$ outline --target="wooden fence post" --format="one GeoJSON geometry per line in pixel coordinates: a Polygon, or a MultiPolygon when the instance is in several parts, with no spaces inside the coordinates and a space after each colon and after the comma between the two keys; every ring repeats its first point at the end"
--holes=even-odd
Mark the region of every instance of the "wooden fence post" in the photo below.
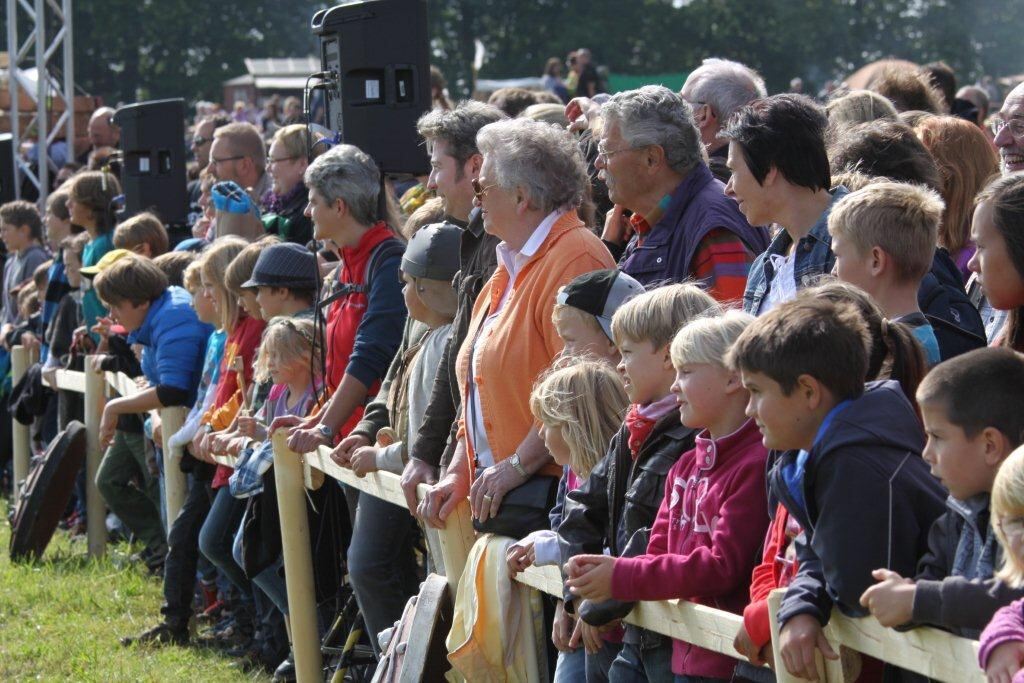
{"type": "Polygon", "coordinates": [[[273,436],[274,458],[274,470],[279,510],[292,643],[298,683],[310,683],[323,680],[322,660],[318,630],[309,523],[306,507],[302,458],[287,447],[285,430],[278,430],[273,436]]]}
{"type": "Polygon", "coordinates": [[[459,502],[447,519],[445,528],[438,530],[438,538],[445,575],[453,600],[456,595],[460,578],[464,570],[468,556],[476,537],[472,524],[471,510],[468,499],[459,502]]]}
{"type": "MultiPolygon", "coordinates": [[[[780,654],[780,626],[777,616],[785,591],[784,589],[776,589],[769,594],[768,601],[768,607],[771,631],[771,640],[775,674],[777,683],[798,683],[802,680],[791,675],[787,670],[780,654]]],[[[823,670],[819,666],[819,680],[826,681],[823,670]]]]}
{"type": "Polygon", "coordinates": [[[168,531],[179,513],[187,494],[187,481],[185,473],[180,470],[181,455],[181,448],[173,448],[169,445],[170,437],[182,428],[186,417],[186,409],[181,407],[160,408],[162,439],[163,463],[165,491],[166,519],[168,531]]]}
{"type": "Polygon", "coordinates": [[[86,489],[88,553],[90,557],[100,557],[105,551],[107,534],[106,525],[106,505],[99,492],[96,483],[96,477],[104,452],[99,443],[99,427],[106,401],[104,375],[92,367],[91,359],[86,357],[84,409],[87,445],[86,456],[86,489]]]}
{"type": "MultiPolygon", "coordinates": [[[[31,443],[29,426],[20,423],[11,415],[12,422],[13,500],[15,506],[20,498],[21,483],[27,478],[30,470],[31,452],[31,443]]],[[[27,371],[32,362],[31,354],[28,348],[19,345],[12,348],[10,352],[12,377],[12,387],[18,384],[27,371]]]]}

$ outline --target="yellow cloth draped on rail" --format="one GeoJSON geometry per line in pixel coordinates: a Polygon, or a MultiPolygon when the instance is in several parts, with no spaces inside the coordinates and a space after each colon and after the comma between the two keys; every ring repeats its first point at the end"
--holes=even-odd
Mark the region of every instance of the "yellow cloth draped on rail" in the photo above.
{"type": "MultiPolygon", "coordinates": [[[[505,557],[508,548],[514,541],[510,538],[485,534],[476,541],[471,550],[459,583],[454,609],[453,627],[446,641],[449,662],[467,681],[493,683],[538,683],[547,681],[545,634],[540,593],[510,579],[505,557]]],[[[448,681],[456,680],[449,672],[448,681]]]]}

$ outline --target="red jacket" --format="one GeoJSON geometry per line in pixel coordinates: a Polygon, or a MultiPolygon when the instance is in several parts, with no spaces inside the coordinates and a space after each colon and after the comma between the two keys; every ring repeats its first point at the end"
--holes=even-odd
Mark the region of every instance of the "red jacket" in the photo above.
{"type": "MultiPolygon", "coordinates": [[[[664,498],[651,531],[647,554],[630,558],[618,558],[613,568],[612,596],[621,600],[660,600],[678,598],[739,614],[747,603],[751,572],[755,564],[768,522],[765,476],[766,451],[761,442],[761,435],[753,421],[748,420],[740,429],[716,442],[707,437],[706,431],[698,435],[696,447],[682,456],[668,473],[664,498]]],[[[673,641],[672,669],[674,674],[730,679],[735,665],[735,659],[679,641],[673,641]]]]}
{"type": "Polygon", "coordinates": [[[760,649],[771,641],[771,633],[768,606],[768,596],[773,590],[787,586],[795,574],[797,565],[795,555],[791,558],[785,558],[792,538],[799,533],[799,527],[783,505],[779,504],[764,541],[762,561],[753,571],[750,589],[750,602],[743,611],[744,626],[753,644],[760,649]]]}

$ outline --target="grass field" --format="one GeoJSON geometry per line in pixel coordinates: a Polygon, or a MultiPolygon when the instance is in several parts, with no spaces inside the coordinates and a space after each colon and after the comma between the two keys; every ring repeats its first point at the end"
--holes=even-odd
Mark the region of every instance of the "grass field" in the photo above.
{"type": "Polygon", "coordinates": [[[231,660],[212,650],[170,647],[152,649],[122,648],[119,637],[137,633],[157,622],[161,600],[161,582],[127,561],[127,545],[110,546],[106,557],[98,561],[88,561],[84,539],[72,541],[65,532],[58,531],[40,564],[12,564],[7,553],[11,531],[6,521],[7,502],[0,503],[0,614],[0,681],[42,680],[87,681],[269,681],[269,676],[246,674],[232,664],[231,660]]]}

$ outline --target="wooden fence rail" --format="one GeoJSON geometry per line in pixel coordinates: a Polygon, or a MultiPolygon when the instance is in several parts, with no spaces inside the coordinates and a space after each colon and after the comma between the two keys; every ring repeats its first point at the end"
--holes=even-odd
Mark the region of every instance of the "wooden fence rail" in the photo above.
{"type": "MultiPolygon", "coordinates": [[[[283,549],[292,643],[299,683],[319,681],[323,678],[317,623],[309,527],[305,502],[305,488],[311,485],[313,468],[360,491],[406,508],[406,502],[398,476],[387,472],[374,472],[361,478],[334,463],[326,446],[302,456],[289,450],[281,432],[273,436],[275,477],[281,521],[283,549]]],[[[983,683],[986,679],[977,664],[978,643],[932,628],[920,628],[904,633],[882,627],[874,618],[852,619],[834,612],[825,632],[833,647],[844,655],[840,662],[819,662],[820,680],[835,683],[853,680],[858,652],[947,683],[983,683]]],[[[739,659],[731,643],[743,620],[735,614],[680,600],[656,602],[640,602],[626,618],[626,622],[739,659]]],[[[60,371],[56,374],[55,388],[85,394],[85,421],[88,442],[87,471],[88,546],[90,555],[103,554],[105,543],[105,507],[95,485],[95,473],[103,454],[98,445],[98,428],[108,388],[124,396],[139,391],[131,379],[119,373],[60,371]]],[[[445,575],[453,595],[475,538],[467,500],[456,507],[443,530],[427,529],[427,543],[438,572],[445,575]]],[[[185,480],[177,465],[181,453],[166,447],[168,438],[181,426],[186,410],[176,408],[160,410],[163,426],[165,487],[168,524],[176,517],[185,494],[185,480]]],[[[559,598],[562,594],[561,576],[557,567],[532,567],[516,576],[519,583],[559,598]]],[[[24,440],[16,436],[14,459],[17,473],[28,474],[29,450],[27,429],[14,422],[14,429],[24,428],[24,440]]],[[[26,349],[17,346],[11,351],[15,383],[33,361],[26,349]]],[[[783,591],[777,591],[770,597],[773,645],[778,643],[778,625],[774,616],[783,591]]],[[[792,683],[797,680],[788,674],[777,657],[775,669],[778,683],[792,683]]],[[[234,458],[216,456],[219,463],[233,466],[234,458]]],[[[417,495],[422,499],[427,487],[421,484],[417,495]]],[[[15,496],[20,480],[16,473],[15,496]]]]}

